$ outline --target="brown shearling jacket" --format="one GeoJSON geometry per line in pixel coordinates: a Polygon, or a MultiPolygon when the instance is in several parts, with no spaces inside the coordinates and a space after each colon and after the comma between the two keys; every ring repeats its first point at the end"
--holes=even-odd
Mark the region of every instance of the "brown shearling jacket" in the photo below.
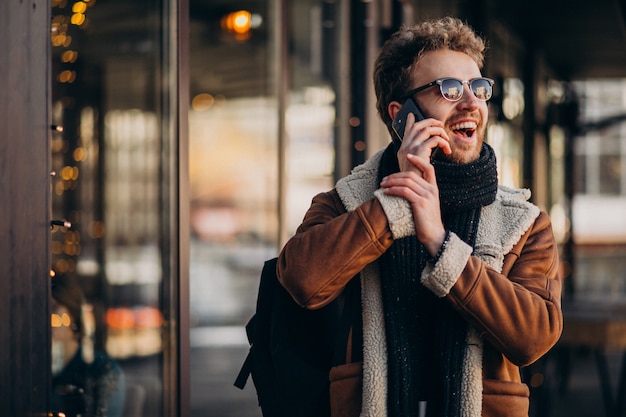
{"type": "MultiPolygon", "coordinates": [[[[557,341],[562,331],[561,284],[557,247],[548,215],[526,201],[529,196],[527,192],[500,187],[496,203],[483,209],[477,242],[474,251],[454,235],[436,266],[426,268],[422,274],[422,283],[440,297],[445,297],[469,322],[479,342],[478,361],[480,380],[468,388],[469,392],[481,388],[468,407],[468,415],[524,417],[528,415],[528,387],[521,382],[520,367],[531,364],[547,352],[557,341]]],[[[320,308],[339,296],[348,282],[360,273],[365,292],[369,283],[381,278],[374,267],[371,279],[362,276],[391,245],[395,239],[411,233],[412,214],[400,199],[383,195],[378,188],[375,172],[379,159],[377,155],[338,184],[335,190],[317,195],[293,238],[289,240],[279,255],[277,270],[280,281],[298,303],[309,309],[320,308]]],[[[382,397],[375,393],[385,381],[368,380],[370,374],[375,374],[386,366],[380,356],[384,349],[368,353],[368,330],[364,328],[363,415],[385,416],[387,410],[377,410],[382,397]]],[[[369,307],[364,300],[364,318],[369,307]]],[[[369,332],[381,332],[376,325],[369,332]]]]}

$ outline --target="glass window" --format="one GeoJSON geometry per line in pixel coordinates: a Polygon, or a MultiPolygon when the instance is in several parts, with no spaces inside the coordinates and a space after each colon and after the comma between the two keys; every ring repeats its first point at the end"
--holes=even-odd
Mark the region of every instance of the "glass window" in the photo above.
{"type": "Polygon", "coordinates": [[[171,313],[177,309],[165,295],[178,279],[171,267],[174,254],[172,208],[177,206],[170,168],[175,153],[176,139],[169,133],[176,130],[168,102],[178,93],[169,83],[173,71],[166,56],[173,52],[165,25],[164,2],[155,0],[142,2],[103,2],[72,0],[52,0],[52,119],[55,126],[51,147],[54,173],[52,191],[52,217],[60,220],[52,230],[52,304],[50,323],[52,327],[52,411],[69,416],[137,416],[156,417],[166,415],[167,404],[176,400],[177,391],[165,388],[172,382],[163,379],[174,360],[167,320],[178,321],[171,313]]]}
{"type": "Polygon", "coordinates": [[[575,155],[584,161],[584,174],[586,178],[586,185],[579,191],[583,194],[591,194],[609,196],[626,195],[626,139],[626,124],[623,119],[623,114],[626,107],[626,80],[600,80],[578,81],[574,85],[580,98],[581,96],[580,122],[584,129],[584,134],[576,138],[575,155]]]}
{"type": "MultiPolygon", "coordinates": [[[[574,158],[574,168],[573,177],[574,193],[579,194],[583,193],[586,188],[587,190],[587,177],[585,174],[586,170],[586,166],[587,160],[581,153],[575,152],[576,154],[574,158]]],[[[574,143],[578,144],[579,140],[574,143]]]]}
{"type": "Polygon", "coordinates": [[[579,124],[584,128],[582,134],[575,138],[574,154],[575,192],[572,204],[572,223],[576,248],[576,265],[574,281],[578,295],[604,300],[622,299],[626,293],[622,277],[626,267],[624,262],[626,249],[626,225],[623,214],[626,210],[626,127],[623,116],[626,105],[626,80],[612,79],[588,79],[574,83],[580,102],[579,124]]]}
{"type": "Polygon", "coordinates": [[[599,174],[600,190],[600,194],[619,195],[621,189],[620,185],[622,174],[621,156],[618,154],[616,155],[613,154],[609,155],[600,155],[600,169],[599,174]]]}
{"type": "Polygon", "coordinates": [[[280,230],[288,236],[294,233],[314,195],[332,187],[334,106],[335,94],[328,80],[330,62],[323,55],[322,43],[327,41],[325,28],[330,21],[326,2],[301,0],[293,1],[230,2],[190,0],[190,69],[190,191],[191,225],[190,303],[192,327],[191,332],[191,415],[195,417],[236,411],[237,416],[261,416],[252,380],[242,393],[232,386],[249,348],[243,327],[254,312],[261,269],[264,261],[276,255],[280,244],[280,230]],[[278,13],[288,10],[287,27],[283,28],[278,13]],[[282,149],[285,165],[279,157],[282,149]]]}
{"type": "Polygon", "coordinates": [[[290,3],[289,30],[289,38],[287,42],[291,45],[289,57],[289,79],[288,104],[286,116],[286,178],[287,187],[285,195],[286,205],[285,233],[288,237],[292,235],[301,221],[314,195],[331,187],[334,165],[333,132],[335,120],[335,91],[331,84],[332,66],[332,49],[328,45],[332,33],[333,11],[331,6],[317,0],[300,0],[290,3]]]}
{"type": "Polygon", "coordinates": [[[260,271],[264,260],[276,255],[277,248],[278,212],[278,105],[275,80],[277,68],[272,2],[230,3],[190,0],[190,88],[189,141],[190,213],[191,239],[190,243],[191,385],[191,416],[214,415],[235,405],[239,416],[260,415],[251,380],[243,394],[232,385],[248,350],[243,324],[253,315],[260,271]]]}
{"type": "Polygon", "coordinates": [[[512,187],[519,187],[522,182],[522,143],[520,130],[509,124],[492,121],[488,128],[487,141],[494,149],[497,156],[499,181],[503,184],[512,187]]]}

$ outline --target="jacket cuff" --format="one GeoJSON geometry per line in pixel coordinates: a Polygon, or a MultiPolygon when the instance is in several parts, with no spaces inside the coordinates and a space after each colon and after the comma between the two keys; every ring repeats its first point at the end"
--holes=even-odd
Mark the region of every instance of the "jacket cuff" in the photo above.
{"type": "Polygon", "coordinates": [[[466,265],[469,258],[472,252],[472,248],[455,234],[450,231],[449,240],[438,261],[433,265],[427,264],[422,272],[421,279],[422,284],[433,292],[437,297],[443,297],[447,295],[458,279],[466,265]]]}
{"type": "Polygon", "coordinates": [[[409,236],[416,235],[412,211],[409,202],[405,199],[400,197],[385,195],[382,189],[379,189],[374,192],[374,196],[378,199],[386,215],[393,238],[395,240],[409,236]]]}

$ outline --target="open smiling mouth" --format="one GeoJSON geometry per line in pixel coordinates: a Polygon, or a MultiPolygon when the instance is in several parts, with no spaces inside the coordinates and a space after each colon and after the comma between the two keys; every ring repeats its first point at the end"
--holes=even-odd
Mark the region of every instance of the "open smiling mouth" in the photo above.
{"type": "Polygon", "coordinates": [[[457,125],[452,125],[450,128],[453,132],[459,135],[466,135],[464,136],[469,137],[473,136],[473,135],[476,130],[477,124],[473,122],[464,122],[466,123],[455,124],[457,125]]]}
{"type": "Polygon", "coordinates": [[[455,132],[459,133],[464,134],[468,137],[471,137],[473,134],[475,130],[473,129],[462,129],[458,130],[455,130],[455,132]]]}

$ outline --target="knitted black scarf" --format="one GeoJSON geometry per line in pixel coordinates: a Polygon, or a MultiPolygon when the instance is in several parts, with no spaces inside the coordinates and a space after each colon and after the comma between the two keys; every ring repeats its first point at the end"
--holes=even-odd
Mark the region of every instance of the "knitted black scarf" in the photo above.
{"type": "MultiPolygon", "coordinates": [[[[427,263],[428,255],[425,249],[415,236],[396,240],[381,258],[382,277],[381,282],[384,309],[388,355],[388,417],[418,416],[419,401],[427,401],[427,417],[451,417],[460,416],[462,368],[466,348],[467,324],[446,300],[437,297],[420,283],[421,272],[427,263]]],[[[444,226],[474,247],[481,208],[494,202],[497,190],[497,176],[495,155],[490,145],[484,144],[479,159],[469,164],[457,164],[438,159],[433,161],[437,178],[444,226]]],[[[395,146],[391,143],[383,155],[379,171],[379,179],[399,170],[395,146]]]]}

